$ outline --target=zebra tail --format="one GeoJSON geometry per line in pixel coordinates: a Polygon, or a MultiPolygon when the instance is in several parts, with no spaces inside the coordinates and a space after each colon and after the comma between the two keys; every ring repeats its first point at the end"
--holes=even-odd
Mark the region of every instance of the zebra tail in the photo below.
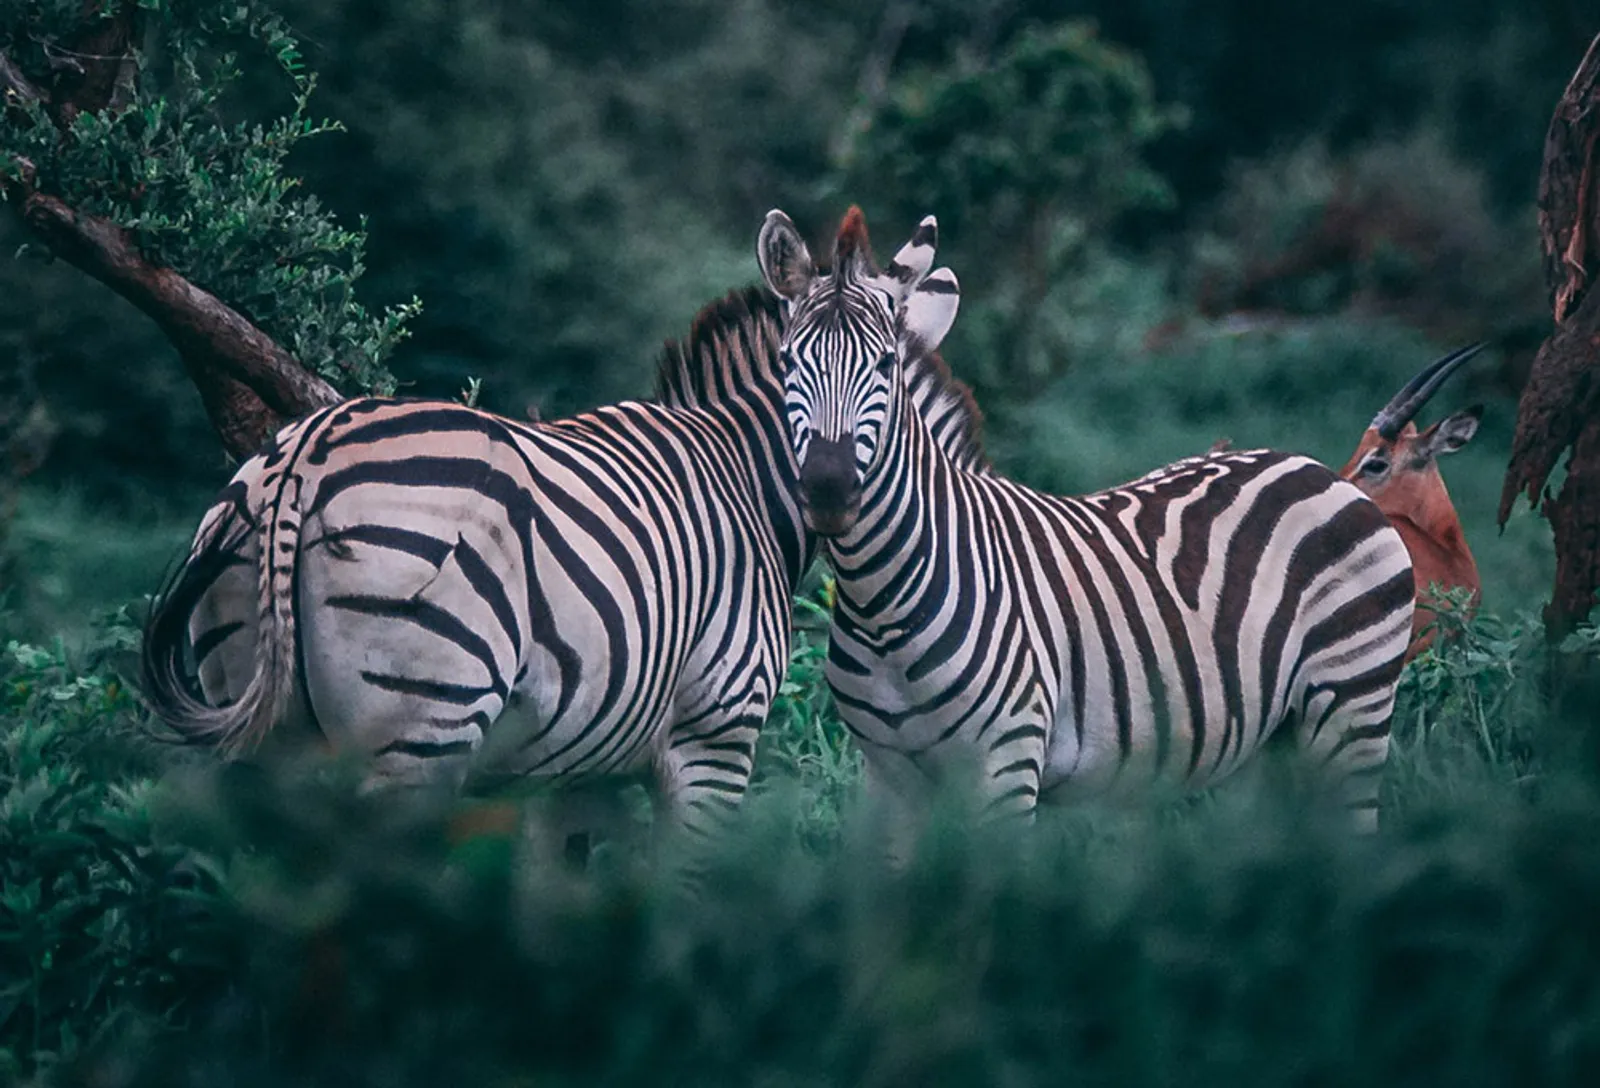
{"type": "Polygon", "coordinates": [[[227,759],[251,752],[283,716],[295,696],[297,632],[292,598],[300,535],[299,509],[284,509],[283,496],[297,481],[290,481],[261,512],[259,525],[251,522],[238,507],[221,511],[203,532],[167,587],[156,597],[146,624],[141,664],[143,693],[153,712],[187,743],[215,748],[227,759]],[[188,663],[191,617],[204,596],[228,567],[240,561],[240,551],[253,535],[257,540],[257,623],[252,677],[237,700],[216,707],[205,700],[196,671],[188,663]]]}

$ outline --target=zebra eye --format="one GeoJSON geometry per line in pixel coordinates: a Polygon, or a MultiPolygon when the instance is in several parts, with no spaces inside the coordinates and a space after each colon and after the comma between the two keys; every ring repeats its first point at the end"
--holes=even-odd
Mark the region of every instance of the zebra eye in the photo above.
{"type": "Polygon", "coordinates": [[[887,351],[881,355],[876,364],[876,369],[882,374],[887,375],[891,372],[896,359],[895,353],[891,351],[887,351]]]}

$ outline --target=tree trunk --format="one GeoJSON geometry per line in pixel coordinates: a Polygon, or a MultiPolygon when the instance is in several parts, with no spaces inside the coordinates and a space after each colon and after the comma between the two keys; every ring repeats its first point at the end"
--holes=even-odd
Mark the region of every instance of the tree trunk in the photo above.
{"type": "Polygon", "coordinates": [[[38,396],[30,368],[22,360],[12,359],[0,366],[0,595],[9,587],[7,535],[14,512],[17,483],[39,466],[55,434],[55,425],[38,396]]]}
{"type": "Polygon", "coordinates": [[[1558,641],[1587,619],[1600,589],[1600,292],[1589,290],[1600,267],[1600,195],[1595,157],[1600,129],[1600,39],[1594,39],[1557,107],[1547,134],[1538,195],[1538,224],[1555,327],[1540,349],[1521,397],[1512,452],[1502,491],[1498,520],[1503,527],[1519,495],[1526,494],[1553,526],[1557,574],[1544,618],[1549,639],[1558,641]],[[1556,495],[1546,495],[1546,484],[1564,455],[1568,456],[1566,478],[1556,495]]]}
{"type": "MultiPolygon", "coordinates": [[[[173,344],[200,393],[211,424],[229,453],[246,458],[288,420],[340,400],[340,394],[237,311],[172,270],[146,259],[130,233],[114,222],[75,210],[56,195],[36,189],[34,172],[25,160],[14,160],[20,169],[1,181],[6,199],[31,233],[58,257],[110,287],[154,320],[173,344]]],[[[140,8],[134,0],[124,0],[109,18],[95,15],[98,4],[86,4],[82,32],[51,51],[57,63],[53,76],[43,85],[32,83],[12,59],[0,51],[0,98],[5,104],[38,102],[67,140],[73,120],[82,113],[120,109],[137,64],[130,45],[138,39],[140,8]]]]}

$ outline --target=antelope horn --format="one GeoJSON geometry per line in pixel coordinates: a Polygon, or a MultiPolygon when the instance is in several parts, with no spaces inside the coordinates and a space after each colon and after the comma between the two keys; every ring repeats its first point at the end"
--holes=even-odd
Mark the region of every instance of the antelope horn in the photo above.
{"type": "Polygon", "coordinates": [[[1457,350],[1430,364],[1408,382],[1374,418],[1370,425],[1385,441],[1392,441],[1454,372],[1483,349],[1484,343],[1480,342],[1457,350]]]}

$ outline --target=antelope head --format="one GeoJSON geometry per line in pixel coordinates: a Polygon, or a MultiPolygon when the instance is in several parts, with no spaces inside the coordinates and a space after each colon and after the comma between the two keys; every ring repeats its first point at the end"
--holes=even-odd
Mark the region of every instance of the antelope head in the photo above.
{"type": "Polygon", "coordinates": [[[1437,465],[1438,456],[1460,450],[1476,433],[1483,405],[1473,405],[1419,430],[1413,419],[1450,376],[1482,349],[1482,343],[1454,351],[1429,365],[1409,381],[1375,416],[1340,475],[1371,497],[1402,536],[1412,559],[1418,604],[1408,661],[1431,642],[1431,632],[1422,637],[1422,629],[1433,620],[1433,611],[1422,606],[1431,585],[1447,590],[1465,586],[1476,601],[1480,588],[1478,572],[1455,509],[1437,465]]]}

